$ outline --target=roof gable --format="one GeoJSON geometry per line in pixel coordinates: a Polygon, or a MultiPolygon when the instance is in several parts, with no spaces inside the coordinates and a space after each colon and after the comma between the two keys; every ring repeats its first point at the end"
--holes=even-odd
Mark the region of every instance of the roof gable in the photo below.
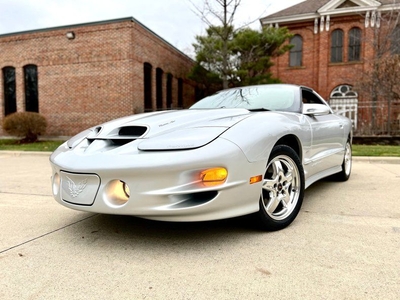
{"type": "Polygon", "coordinates": [[[337,7],[338,8],[353,7],[359,6],[353,2],[349,0],[348,0],[346,1],[337,7]]]}
{"type": "Polygon", "coordinates": [[[308,14],[312,13],[316,13],[319,8],[327,3],[332,0],[304,0],[304,1],[277,12],[266,17],[264,18],[272,18],[289,16],[298,15],[308,14]]]}
{"type": "Polygon", "coordinates": [[[327,3],[321,7],[319,8],[317,12],[321,14],[330,13],[351,12],[369,9],[373,9],[378,7],[382,5],[380,2],[372,0],[332,0],[327,3]]]}
{"type": "Polygon", "coordinates": [[[316,0],[306,0],[283,10],[260,19],[261,24],[265,25],[270,24],[298,22],[304,20],[310,20],[330,15],[345,15],[354,14],[376,10],[387,9],[393,6],[400,7],[400,4],[393,4],[393,0],[316,0]]]}

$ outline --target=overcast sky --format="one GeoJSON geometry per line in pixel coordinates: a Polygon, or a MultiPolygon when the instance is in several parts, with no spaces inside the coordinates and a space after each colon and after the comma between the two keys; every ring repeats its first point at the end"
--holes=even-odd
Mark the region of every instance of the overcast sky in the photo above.
{"type": "MultiPolygon", "coordinates": [[[[84,23],[129,17],[133,17],[167,41],[182,51],[188,54],[192,52],[192,45],[195,36],[204,34],[206,26],[196,14],[192,2],[201,8],[204,0],[81,0],[0,0],[0,35],[9,33],[84,23]]],[[[237,27],[254,20],[303,1],[305,0],[243,0],[235,16],[235,26],[237,27]]],[[[259,28],[261,24],[257,21],[250,26],[254,28],[259,28]]]]}

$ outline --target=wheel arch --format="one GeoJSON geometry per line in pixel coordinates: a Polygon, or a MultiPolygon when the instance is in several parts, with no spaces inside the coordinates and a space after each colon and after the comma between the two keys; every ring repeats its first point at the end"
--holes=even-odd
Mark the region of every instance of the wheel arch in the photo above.
{"type": "Polygon", "coordinates": [[[349,143],[352,144],[353,138],[353,133],[351,130],[348,135],[347,141],[351,142],[349,143]]]}
{"type": "Polygon", "coordinates": [[[289,146],[290,147],[296,152],[300,159],[301,162],[302,160],[302,154],[303,156],[302,150],[301,143],[297,136],[296,136],[292,134],[289,134],[282,137],[278,140],[274,146],[283,145],[289,146]]]}

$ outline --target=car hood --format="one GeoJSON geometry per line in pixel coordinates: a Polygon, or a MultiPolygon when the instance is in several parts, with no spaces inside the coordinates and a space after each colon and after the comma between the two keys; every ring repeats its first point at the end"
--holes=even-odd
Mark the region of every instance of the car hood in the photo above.
{"type": "Polygon", "coordinates": [[[123,145],[132,141],[137,141],[139,150],[165,150],[198,148],[212,141],[233,125],[250,116],[250,112],[245,109],[196,109],[192,110],[166,111],[140,114],[127,117],[108,122],[93,128],[86,137],[91,142],[97,140],[110,140],[114,143],[123,145]]]}

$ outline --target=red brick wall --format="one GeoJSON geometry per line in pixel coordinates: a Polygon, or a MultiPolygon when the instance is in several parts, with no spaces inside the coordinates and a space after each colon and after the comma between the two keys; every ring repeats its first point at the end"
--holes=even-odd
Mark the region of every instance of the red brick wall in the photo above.
{"type": "Polygon", "coordinates": [[[314,22],[295,23],[295,25],[289,24],[288,27],[292,33],[301,35],[303,39],[303,67],[289,67],[289,55],[288,53],[274,60],[275,64],[273,70],[273,74],[278,77],[284,82],[308,86],[313,88],[324,98],[328,99],[333,89],[339,85],[348,84],[354,86],[362,72],[368,67],[367,60],[373,57],[372,38],[371,33],[373,29],[364,27],[364,19],[359,15],[344,17],[331,17],[329,31],[320,31],[318,25],[318,33],[314,35],[314,22]],[[361,28],[363,38],[361,54],[361,61],[357,62],[348,62],[348,48],[349,30],[354,27],[361,28]],[[330,63],[331,32],[336,29],[342,29],[344,33],[343,63],[330,63]]]}
{"type": "Polygon", "coordinates": [[[303,23],[289,28],[292,34],[301,36],[303,40],[303,51],[302,66],[298,67],[289,67],[289,53],[286,54],[279,58],[275,61],[276,65],[274,69],[275,72],[274,75],[281,79],[285,83],[289,83],[310,86],[315,86],[314,69],[315,64],[316,66],[316,59],[317,57],[315,53],[313,27],[310,27],[308,23],[303,23]]]}
{"type": "MultiPolygon", "coordinates": [[[[185,78],[194,62],[141,25],[129,19],[106,22],[80,25],[47,30],[0,36],[0,69],[7,66],[16,67],[17,97],[17,111],[25,111],[23,65],[34,64],[38,66],[39,97],[39,110],[48,120],[47,136],[71,136],[87,128],[112,119],[143,111],[144,104],[143,73],[143,63],[148,61],[153,67],[153,100],[155,109],[155,69],[160,68],[164,71],[163,82],[163,107],[166,108],[166,77],[168,72],[173,75],[173,104],[177,106],[177,84],[178,78],[184,79],[184,106],[188,106],[194,102],[194,85],[185,78]],[[70,40],[65,37],[68,31],[75,32],[75,38],[70,40]]],[[[4,117],[4,95],[3,80],[0,80],[0,123],[4,117]]],[[[7,135],[1,128],[0,135],[7,135]]]]}

